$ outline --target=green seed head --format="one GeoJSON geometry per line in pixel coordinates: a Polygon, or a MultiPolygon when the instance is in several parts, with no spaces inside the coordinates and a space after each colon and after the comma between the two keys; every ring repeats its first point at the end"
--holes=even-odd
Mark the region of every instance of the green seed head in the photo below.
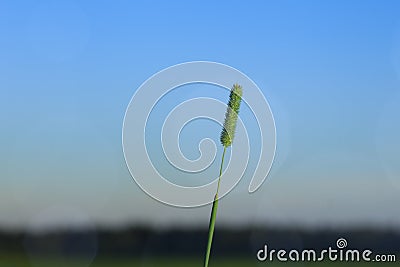
{"type": "Polygon", "coordinates": [[[242,96],[242,88],[239,84],[234,84],[231,90],[230,96],[227,109],[225,116],[225,120],[222,132],[220,138],[221,144],[225,147],[229,147],[232,143],[234,136],[240,107],[242,96]]]}

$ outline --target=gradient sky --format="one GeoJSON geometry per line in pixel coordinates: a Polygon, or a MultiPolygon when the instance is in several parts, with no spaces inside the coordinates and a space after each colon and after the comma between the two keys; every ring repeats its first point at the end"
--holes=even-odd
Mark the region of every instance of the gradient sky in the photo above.
{"type": "MultiPolygon", "coordinates": [[[[121,225],[132,223],[165,226],[181,224],[207,227],[210,207],[183,209],[169,207],[155,201],[142,192],[131,178],[124,162],[121,143],[121,130],[125,110],[135,90],[150,76],[168,66],[192,60],[210,60],[230,65],[242,71],[258,84],[268,100],[274,115],[277,129],[277,151],[275,163],[269,177],[260,190],[251,195],[247,194],[248,180],[244,179],[241,185],[221,202],[218,217],[219,222],[231,225],[274,223],[293,225],[378,225],[384,227],[400,227],[400,214],[397,206],[400,201],[400,164],[398,154],[400,150],[400,3],[396,1],[259,1],[254,3],[225,1],[193,1],[187,4],[180,1],[6,1],[0,1],[0,227],[35,227],[47,224],[66,224],[121,225]]],[[[185,141],[183,151],[197,151],[197,143],[193,148],[185,141]]],[[[222,90],[214,96],[225,102],[227,97],[222,90]]],[[[215,133],[216,126],[210,126],[210,132],[215,133]]],[[[194,97],[195,93],[181,96],[194,97]]]]}

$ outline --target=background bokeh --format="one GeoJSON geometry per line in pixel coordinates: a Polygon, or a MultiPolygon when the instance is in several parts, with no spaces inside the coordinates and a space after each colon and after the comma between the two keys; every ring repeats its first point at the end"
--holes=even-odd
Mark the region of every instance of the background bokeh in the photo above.
{"type": "MultiPolygon", "coordinates": [[[[125,110],[135,90],[151,75],[171,65],[194,60],[208,60],[227,64],[245,73],[261,88],[271,107],[277,128],[277,150],[274,164],[267,180],[255,194],[248,194],[247,187],[251,177],[247,175],[233,191],[220,202],[217,228],[249,231],[248,237],[256,235],[255,229],[275,226],[297,229],[369,229],[375,231],[400,231],[400,172],[399,168],[400,134],[400,3],[396,1],[236,1],[14,1],[2,0],[0,8],[0,232],[13,233],[12,238],[34,265],[38,252],[34,249],[45,246],[30,235],[50,231],[85,231],[83,239],[85,260],[81,266],[87,266],[99,251],[100,232],[141,227],[149,228],[151,233],[177,228],[192,233],[208,227],[209,206],[192,209],[182,209],[163,205],[144,194],[131,178],[124,162],[121,141],[122,122],[125,110]]],[[[198,157],[198,140],[208,137],[218,141],[219,127],[211,122],[195,121],[183,130],[181,143],[183,152],[191,159],[198,157]]],[[[191,85],[192,90],[178,90],[165,98],[156,111],[166,115],[177,102],[199,96],[210,96],[225,102],[228,96],[224,90],[215,86],[191,85]]],[[[153,157],[166,174],[171,171],[161,157],[153,157]]],[[[244,109],[242,116],[248,118],[249,132],[255,137],[250,114],[244,109]]],[[[151,150],[157,155],[159,136],[154,133],[151,150]]],[[[152,251],[152,242],[166,243],[145,237],[147,250],[152,251]]],[[[258,155],[255,151],[251,156],[250,166],[254,166],[258,155]]],[[[209,173],[195,177],[209,181],[209,173]]],[[[191,180],[171,174],[183,183],[191,180]]],[[[5,233],[3,249],[10,247],[5,233]]],[[[145,260],[147,253],[132,253],[145,260]]],[[[208,172],[217,170],[217,161],[208,172]]],[[[77,244],[82,236],[70,242],[77,244]]],[[[157,114],[153,126],[161,118],[157,114]]],[[[303,240],[300,233],[294,240],[303,240]]]]}

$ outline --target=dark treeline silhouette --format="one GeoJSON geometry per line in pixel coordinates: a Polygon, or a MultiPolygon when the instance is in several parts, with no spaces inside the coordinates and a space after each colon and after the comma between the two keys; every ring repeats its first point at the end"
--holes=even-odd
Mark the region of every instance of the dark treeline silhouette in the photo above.
{"type": "MultiPolygon", "coordinates": [[[[59,254],[77,256],[93,253],[97,255],[114,256],[123,256],[164,255],[172,256],[177,255],[196,256],[203,255],[207,239],[207,230],[203,229],[193,230],[181,230],[177,229],[167,230],[156,230],[148,228],[128,228],[117,230],[82,230],[49,232],[40,234],[0,232],[0,253],[32,253],[36,255],[55,255],[59,254]]],[[[321,250],[329,247],[336,248],[336,241],[340,238],[346,238],[348,249],[369,249],[377,253],[400,253],[400,233],[395,231],[366,229],[352,230],[325,230],[321,229],[316,231],[296,229],[261,228],[249,229],[224,229],[220,227],[216,230],[213,245],[213,250],[216,255],[223,256],[233,255],[240,256],[253,255],[266,244],[272,249],[312,249],[321,250]]]]}

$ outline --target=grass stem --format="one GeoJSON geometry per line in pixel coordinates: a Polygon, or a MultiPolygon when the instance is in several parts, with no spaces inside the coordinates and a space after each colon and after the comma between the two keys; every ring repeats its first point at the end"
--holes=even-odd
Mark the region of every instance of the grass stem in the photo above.
{"type": "Polygon", "coordinates": [[[213,237],[215,225],[216,217],[218,206],[218,195],[223,167],[225,154],[226,152],[226,146],[224,146],[220,168],[217,189],[214,199],[213,203],[212,208],[209,225],[209,230],[207,247],[205,259],[204,263],[204,267],[208,267],[213,237]]]}

